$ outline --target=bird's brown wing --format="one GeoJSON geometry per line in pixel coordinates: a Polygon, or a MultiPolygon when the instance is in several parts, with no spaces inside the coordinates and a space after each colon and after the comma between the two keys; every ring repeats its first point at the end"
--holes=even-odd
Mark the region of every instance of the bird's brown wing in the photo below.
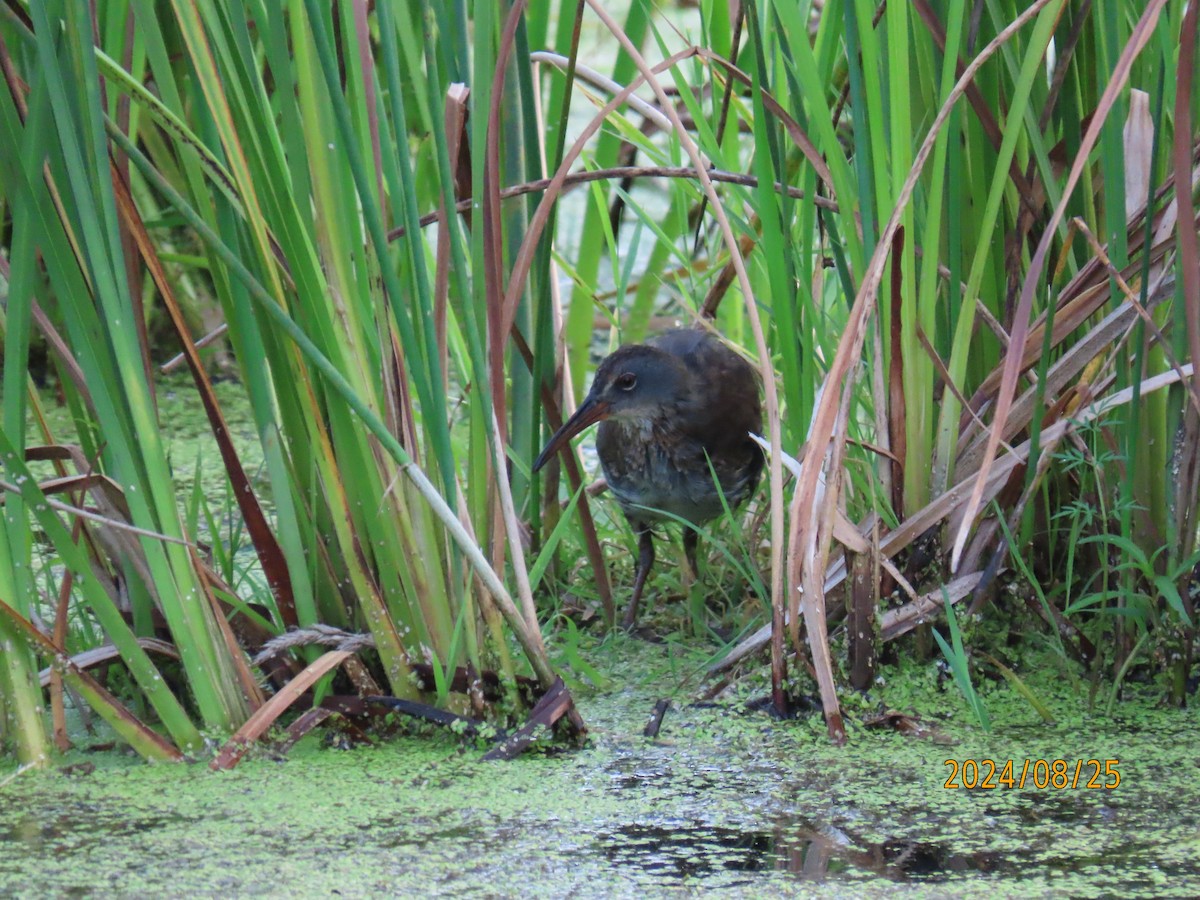
{"type": "Polygon", "coordinates": [[[756,482],[762,465],[762,450],[748,436],[748,432],[762,433],[762,417],[758,373],[748,362],[709,333],[699,329],[681,329],[660,334],[650,343],[682,359],[694,378],[698,404],[688,417],[687,430],[701,440],[723,483],[727,473],[737,472],[750,476],[751,485],[756,482]]]}

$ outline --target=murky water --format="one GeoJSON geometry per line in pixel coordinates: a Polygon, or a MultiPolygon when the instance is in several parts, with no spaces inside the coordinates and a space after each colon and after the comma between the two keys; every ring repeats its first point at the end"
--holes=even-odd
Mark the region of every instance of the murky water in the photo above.
{"type": "MultiPolygon", "coordinates": [[[[910,668],[874,698],[921,714],[937,731],[932,739],[862,728],[851,697],[849,746],[830,748],[819,718],[777,722],[738,703],[696,706],[678,692],[657,740],[640,734],[657,698],[670,694],[672,678],[661,675],[601,692],[580,692],[580,707],[593,732],[585,750],[528,755],[509,763],[483,763],[481,749],[423,730],[353,751],[329,749],[314,737],[281,762],[264,753],[228,773],[212,774],[204,766],[152,767],[113,753],[72,755],[93,762],[96,770],[74,775],[23,773],[0,790],[0,896],[145,895],[316,895],[630,897],[722,892],[733,895],[948,896],[1195,896],[1200,889],[1200,833],[1194,712],[1156,709],[1154,691],[1123,706],[1116,721],[1086,713],[1066,681],[1051,673],[1035,688],[1060,721],[1046,726],[1001,684],[980,686],[998,730],[987,736],[968,724],[960,697],[936,688],[936,673],[910,668]],[[1122,783],[1112,790],[1077,788],[948,790],[946,759],[1116,759],[1122,783]]],[[[663,667],[669,649],[625,640],[592,655],[611,679],[663,667]]]]}

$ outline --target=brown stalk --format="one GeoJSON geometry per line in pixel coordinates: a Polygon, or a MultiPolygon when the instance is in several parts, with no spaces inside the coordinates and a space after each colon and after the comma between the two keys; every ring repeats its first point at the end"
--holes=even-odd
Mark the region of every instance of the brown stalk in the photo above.
{"type": "Polygon", "coordinates": [[[861,553],[846,550],[849,603],[849,614],[847,620],[847,630],[850,666],[850,683],[857,690],[866,690],[874,679],[876,656],[877,625],[876,620],[876,605],[880,582],[878,560],[875,553],[861,553]]]}
{"type": "MultiPolygon", "coordinates": [[[[526,0],[516,0],[509,8],[497,53],[492,80],[483,174],[482,217],[483,221],[484,269],[487,301],[488,350],[494,411],[502,440],[507,440],[504,352],[522,292],[506,295],[503,289],[503,228],[501,219],[499,146],[501,114],[507,68],[514,48],[517,30],[526,5],[526,0]]],[[[502,470],[497,473],[497,479],[505,478],[502,470]]]]}
{"type": "Polygon", "coordinates": [[[338,666],[351,655],[350,651],[333,650],[325,653],[279,690],[249,718],[225,744],[210,764],[210,769],[217,771],[230,769],[236,766],[251,744],[259,739],[291,705],[301,698],[315,682],[338,666]]]}
{"type": "MultiPolygon", "coordinates": [[[[589,504],[585,502],[575,505],[584,537],[585,550],[592,569],[608,626],[612,627],[616,621],[616,612],[606,565],[589,504]]],[[[549,383],[544,382],[540,385],[541,397],[548,427],[555,432],[562,427],[564,420],[556,397],[549,383]]],[[[583,484],[583,475],[576,452],[559,454],[567,473],[568,481],[573,492],[579,491],[583,484]]],[[[532,352],[520,330],[514,329],[513,336],[515,344],[529,370],[533,370],[532,352]]],[[[588,497],[596,496],[589,490],[588,497]]]]}
{"type": "MultiPolygon", "coordinates": [[[[969,415],[969,420],[980,429],[986,429],[986,425],[971,406],[969,399],[964,396],[958,386],[954,381],[945,364],[933,346],[923,328],[918,323],[916,327],[916,336],[920,345],[933,364],[943,389],[951,392],[969,415]]],[[[1012,452],[1012,448],[1005,442],[1004,447],[1007,452],[1012,452]]],[[[980,304],[979,309],[985,308],[980,304]]]]}
{"type": "MultiPolygon", "coordinates": [[[[1134,312],[1139,316],[1164,355],[1165,360],[1178,373],[1182,374],[1181,365],[1172,351],[1171,346],[1146,308],[1142,306],[1137,296],[1126,281],[1112,263],[1105,249],[1084,222],[1077,218],[1075,222],[1077,228],[1085,237],[1094,256],[1104,267],[1109,277],[1117,286],[1134,312]]],[[[1195,384],[1186,379],[1181,379],[1187,395],[1195,412],[1200,413],[1200,395],[1195,384]]]]}
{"type": "MultiPolygon", "coordinates": [[[[396,329],[389,326],[386,330],[389,351],[384,357],[383,375],[384,405],[388,426],[414,462],[420,466],[421,456],[407,371],[404,362],[404,356],[396,329]]],[[[373,448],[381,467],[385,467],[383,451],[377,446],[373,448]]]]}
{"type": "Polygon", "coordinates": [[[111,169],[114,192],[121,220],[125,222],[161,297],[183,347],[190,371],[231,483],[233,493],[277,604],[283,624],[294,628],[298,623],[290,575],[285,558],[263,511],[257,495],[234,446],[210,379],[197,351],[173,290],[125,181],[114,165],[111,169]]]}
{"type": "MultiPolygon", "coordinates": [[[[835,444],[835,432],[840,407],[845,402],[837,388],[851,381],[853,368],[860,357],[869,317],[873,311],[893,238],[920,174],[953,107],[982,65],[1052,0],[1036,0],[994,38],[966,68],[940,110],[916,155],[908,176],[897,197],[892,215],[884,229],[865,273],[825,382],[826,388],[815,410],[809,440],[812,459],[825,458],[827,448],[835,444]]],[[[789,569],[796,571],[822,557],[817,548],[820,532],[811,516],[793,518],[789,569]]],[[[815,504],[822,467],[811,465],[805,467],[797,486],[792,509],[811,512],[815,504]]],[[[818,609],[823,615],[825,573],[806,573],[805,613],[818,609]]],[[[843,428],[836,441],[839,446],[845,439],[843,428]]]]}
{"type": "Polygon", "coordinates": [[[573,710],[573,700],[561,678],[556,678],[532,710],[526,725],[484,755],[484,761],[512,759],[528,746],[540,733],[547,733],[559,719],[573,710]]]}
{"type": "MultiPolygon", "coordinates": [[[[26,462],[53,461],[58,471],[65,471],[64,463],[69,460],[82,475],[78,477],[66,475],[39,483],[43,495],[77,490],[87,491],[92,498],[96,510],[84,506],[84,498],[81,493],[77,503],[64,503],[47,496],[48,505],[78,520],[95,522],[108,527],[96,529],[84,528],[82,535],[87,543],[92,567],[98,572],[105,571],[102,560],[106,554],[109,559],[125,558],[146,584],[153,583],[143,550],[139,544],[138,536],[184,544],[188,542],[129,525],[130,511],[122,490],[112,479],[95,473],[95,460],[87,458],[79,447],[74,445],[49,445],[26,448],[26,462]]],[[[100,579],[101,586],[116,600],[115,587],[110,577],[100,579]]]]}
{"type": "MultiPolygon", "coordinates": [[[[730,64],[736,67],[741,46],[742,31],[746,20],[746,11],[744,5],[739,2],[730,7],[730,15],[733,20],[733,29],[730,41],[730,64]]],[[[720,112],[715,132],[716,142],[719,146],[723,144],[729,117],[733,92],[733,85],[731,81],[726,81],[722,92],[720,112]]],[[[696,232],[693,253],[695,257],[699,248],[701,235],[701,226],[709,198],[703,197],[696,220],[696,232]]],[[[749,248],[742,246],[743,256],[750,252],[749,248]]],[[[732,270],[727,266],[730,273],[730,283],[733,276],[732,270]]],[[[708,309],[707,297],[703,308],[708,309]]],[[[714,295],[711,288],[708,296],[714,295]]]]}
{"type": "Polygon", "coordinates": [[[981,572],[973,572],[962,576],[900,607],[883,612],[880,616],[879,625],[881,639],[886,642],[900,637],[928,621],[942,610],[945,599],[948,595],[951,604],[955,604],[971,594],[981,576],[981,572]]]}
{"type": "MultiPolygon", "coordinates": [[[[61,669],[52,667],[50,671],[50,693],[54,742],[60,752],[66,752],[71,746],[66,723],[64,699],[64,685],[61,669]]],[[[67,566],[60,585],[55,610],[53,637],[54,643],[61,647],[66,646],[70,595],[74,584],[74,572],[67,566]]],[[[72,523],[71,541],[78,543],[82,536],[83,520],[76,517],[72,523]]]]}
{"type": "MultiPolygon", "coordinates": [[[[829,444],[821,464],[812,467],[824,470],[827,482],[808,508],[801,507],[799,489],[795,494],[792,509],[794,536],[798,531],[797,524],[810,514],[809,526],[816,540],[808,546],[790,542],[788,550],[788,584],[800,586],[789,610],[795,622],[801,598],[810,652],[830,738],[837,745],[844,744],[846,736],[832,673],[832,658],[829,646],[826,598],[824,583],[832,548],[839,497],[844,476],[844,464],[848,421],[855,379],[852,375],[844,381],[841,404],[838,410],[834,440],[829,444]]],[[[796,638],[793,624],[793,643],[796,638]]]]}
{"type": "Polygon", "coordinates": [[[275,753],[286,754],[296,743],[331,716],[338,714],[332,710],[324,707],[315,707],[308,710],[291,723],[286,730],[286,737],[271,748],[275,753]]]}
{"type": "MultiPolygon", "coordinates": [[[[526,572],[518,527],[502,448],[507,440],[503,367],[503,350],[510,336],[520,337],[513,327],[522,290],[513,290],[514,286],[524,286],[529,263],[519,281],[514,274],[505,291],[503,277],[503,234],[500,209],[499,121],[506,69],[514,47],[517,29],[525,7],[525,0],[517,0],[509,11],[497,56],[489,113],[484,174],[483,214],[489,345],[489,361],[492,377],[495,440],[502,442],[495,447],[498,496],[492,511],[495,519],[493,555],[498,563],[502,561],[501,531],[507,535],[525,617],[532,634],[540,641],[536,610],[526,572]]],[[[602,554],[589,511],[580,506],[581,523],[608,621],[615,621],[615,612],[602,554]]],[[[521,248],[535,251],[545,220],[533,235],[527,234],[521,248]]],[[[570,713],[572,726],[580,733],[583,729],[582,721],[572,706],[570,713]]],[[[582,480],[573,464],[568,472],[577,489],[582,480]]],[[[532,357],[525,353],[527,364],[532,372],[532,357]]]]}
{"type": "Polygon", "coordinates": [[[217,598],[209,580],[203,576],[205,567],[195,547],[190,547],[188,552],[194,570],[198,576],[198,581],[211,610],[212,620],[216,625],[225,644],[229,659],[248,704],[249,709],[253,711],[261,707],[265,699],[263,691],[259,686],[257,678],[251,670],[244,652],[238,641],[223,605],[217,598]]]}
{"type": "MultiPolygon", "coordinates": [[[[1178,206],[1177,237],[1182,275],[1188,353],[1193,364],[1200,364],[1200,258],[1191,189],[1192,91],[1197,33],[1197,8],[1194,2],[1188,4],[1182,23],[1175,104],[1175,129],[1172,159],[1176,202],[1178,206]]],[[[1173,467],[1178,473],[1175,486],[1175,530],[1182,544],[1181,556],[1186,556],[1195,543],[1197,508],[1200,499],[1200,415],[1189,407],[1184,415],[1182,440],[1178,442],[1173,467]]],[[[1189,638],[1187,651],[1190,658],[1191,643],[1189,638]]]]}
{"type": "MultiPolygon", "coordinates": [[[[125,221],[118,221],[117,226],[123,264],[145,382],[152,402],[157,407],[156,388],[147,319],[143,301],[143,282],[134,240],[125,221]]],[[[128,134],[130,102],[128,95],[122,95],[118,103],[116,127],[122,127],[128,134]]],[[[112,154],[111,163],[124,179],[129,179],[129,160],[125,154],[118,150],[112,154]]],[[[90,5],[91,40],[96,47],[102,47],[103,43],[96,13],[96,5],[93,1],[90,5]]],[[[102,77],[98,84],[101,109],[108,109],[107,84],[102,77]]],[[[122,63],[127,72],[132,69],[132,45],[126,43],[122,63]]],[[[133,14],[127,10],[125,26],[126,34],[132,36],[133,14]]]]}
{"type": "MultiPolygon", "coordinates": [[[[587,142],[599,129],[609,114],[619,107],[645,79],[640,74],[604,107],[583,130],[561,162],[528,224],[525,235],[511,268],[504,301],[506,306],[513,305],[519,298],[541,239],[570,168],[582,152],[587,142]]],[[[611,591],[607,589],[607,575],[586,502],[578,505],[587,541],[588,553],[605,603],[606,615],[613,619],[611,591]]],[[[568,475],[572,480],[572,487],[577,490],[582,481],[576,450],[560,455],[567,460],[568,475]]],[[[543,401],[551,400],[547,407],[547,419],[552,428],[562,424],[557,402],[547,395],[550,389],[543,385],[543,401]]],[[[513,332],[519,350],[532,372],[532,353],[518,330],[513,332]]],[[[676,62],[694,55],[694,48],[675,54],[656,68],[664,71],[676,62]]]]}
{"type": "MultiPolygon", "coordinates": [[[[1065,389],[1097,358],[1116,342],[1129,335],[1135,314],[1132,306],[1122,305],[1106,315],[1092,328],[1070,346],[1051,366],[1047,372],[1043,389],[1045,396],[1055,396],[1065,389]]],[[[974,435],[975,429],[964,428],[960,440],[963,444],[955,469],[960,477],[978,472],[988,434],[980,424],[980,434],[974,435]]],[[[1028,426],[1036,410],[1037,398],[1037,386],[1032,386],[1014,401],[1002,439],[1007,442],[1028,426]]],[[[1108,294],[1097,287],[1097,294],[1102,294],[1106,303],[1108,294]]],[[[1156,285],[1150,296],[1155,299],[1159,292],[1156,285]]]]}
{"type": "MultiPolygon", "coordinates": [[[[878,543],[881,560],[894,556],[930,529],[952,516],[961,522],[963,515],[963,505],[969,495],[968,487],[975,481],[976,476],[968,476],[904,521],[894,530],[883,536],[878,543]]],[[[1041,439],[1044,445],[1054,442],[1077,427],[1100,418],[1113,410],[1131,402],[1133,398],[1133,388],[1126,388],[1093,403],[1068,419],[1064,418],[1043,429],[1041,439]]],[[[1027,440],[997,461],[990,475],[983,500],[988,503],[1006,487],[1015,469],[1025,464],[1031,448],[1027,440]]],[[[710,668],[710,674],[723,671],[763,648],[771,638],[771,625],[766,625],[744,640],[710,668]]],[[[1181,372],[1168,371],[1143,379],[1138,396],[1143,397],[1181,381],[1181,372]]],[[[827,568],[823,589],[827,593],[842,583],[847,575],[844,557],[833,561],[827,568]]],[[[1182,366],[1182,378],[1192,377],[1193,363],[1182,366]]]]}
{"type": "MultiPolygon", "coordinates": [[[[781,559],[784,523],[779,403],[764,332],[749,280],[733,230],[707,173],[707,168],[697,146],[684,127],[656,76],[662,70],[678,61],[673,57],[653,68],[648,65],[639,50],[621,30],[599,0],[586,1],[629,55],[664,109],[680,143],[694,166],[704,191],[712,203],[713,214],[718,220],[724,241],[736,270],[746,309],[756,341],[757,354],[765,392],[765,413],[769,428],[772,450],[769,463],[772,522],[772,570],[771,587],[773,619],[779,626],[772,649],[772,675],[774,702],[779,713],[784,712],[782,633],[783,625],[783,589],[781,559]]],[[[840,727],[840,716],[834,691],[824,709],[833,736],[840,727]]],[[[818,668],[823,699],[832,687],[832,671],[818,668]]]]}
{"type": "Polygon", "coordinates": [[[889,372],[888,385],[888,437],[892,458],[891,462],[893,494],[891,498],[892,505],[897,515],[902,515],[905,509],[904,500],[904,466],[907,456],[907,414],[906,410],[902,329],[902,319],[904,307],[902,265],[902,254],[904,239],[904,229],[902,225],[895,232],[892,249],[889,372]]]}
{"type": "MultiPolygon", "coordinates": [[[[764,90],[761,95],[765,108],[784,128],[826,186],[831,195],[835,196],[832,174],[823,157],[798,123],[769,92],[764,90]]],[[[694,48],[697,55],[711,65],[715,64],[725,70],[728,77],[747,87],[751,87],[753,82],[750,76],[729,61],[703,48],[694,48]]]]}
{"type": "MultiPolygon", "coordinates": [[[[494,72],[487,133],[483,203],[484,253],[489,341],[489,360],[493,397],[493,446],[496,496],[494,505],[493,554],[496,569],[501,570],[503,558],[502,537],[507,536],[519,597],[531,638],[535,640],[544,656],[536,608],[528,578],[504,452],[507,441],[504,350],[512,333],[521,292],[506,294],[503,289],[503,228],[501,220],[499,141],[500,108],[503,97],[506,69],[514,47],[517,31],[525,6],[525,0],[517,0],[510,9],[501,38],[494,72]]],[[[582,730],[582,720],[573,714],[573,725],[582,730]]]]}
{"type": "MultiPolygon", "coordinates": [[[[996,119],[978,87],[972,82],[966,86],[965,94],[985,135],[995,150],[999,150],[1002,143],[1002,132],[996,119]]],[[[944,54],[946,46],[946,35],[944,27],[927,0],[912,0],[918,16],[925,25],[940,52],[944,54]]],[[[1024,205],[1035,195],[1031,184],[1022,173],[1015,158],[1010,161],[1009,174],[1024,205]]],[[[962,60],[958,59],[955,63],[956,75],[961,78],[965,70],[962,60]]],[[[1039,186],[1037,192],[1037,196],[1043,196],[1044,192],[1039,186]]]]}
{"type": "MultiPolygon", "coordinates": [[[[702,317],[711,319],[715,317],[720,303],[736,279],[737,273],[732,261],[728,261],[724,266],[711,285],[701,305],[700,313],[702,317]]],[[[762,223],[756,213],[751,219],[750,226],[754,231],[750,234],[743,234],[739,239],[739,251],[743,259],[749,256],[758,245],[757,237],[761,234],[762,223]]]]}
{"type": "MultiPolygon", "coordinates": [[[[376,196],[381,198],[385,197],[382,167],[382,157],[378,108],[376,100],[375,81],[373,74],[376,69],[371,51],[372,43],[368,18],[370,4],[365,0],[353,0],[351,5],[354,33],[354,45],[358,53],[359,68],[362,74],[361,85],[363,92],[363,104],[366,110],[376,182],[376,196]]],[[[341,43],[334,43],[338,53],[341,54],[341,43]]],[[[381,259],[379,264],[385,264],[381,259]]]]}
{"type": "MultiPolygon", "coordinates": [[[[92,511],[86,508],[47,498],[46,503],[50,508],[81,518],[97,522],[107,526],[124,535],[132,535],[187,546],[192,546],[189,541],[129,524],[125,518],[115,517],[92,511]]],[[[50,480],[47,484],[49,491],[72,489],[79,489],[81,485],[112,484],[106,476],[89,475],[73,477],[61,480],[65,484],[59,485],[59,479],[50,480]]],[[[0,480],[0,492],[19,494],[20,490],[17,485],[0,480]]]]}
{"type": "MultiPolygon", "coordinates": [[[[71,663],[81,670],[88,670],[105,666],[115,663],[123,663],[123,658],[115,645],[108,643],[69,656],[71,663]]],[[[157,638],[147,637],[137,637],[136,642],[142,649],[173,660],[180,660],[180,654],[173,644],[157,638]]],[[[52,684],[56,678],[61,678],[61,671],[53,665],[39,672],[39,681],[42,688],[52,684]]],[[[65,645],[55,637],[54,643],[61,647],[65,645]]]]}
{"type": "Polygon", "coordinates": [[[53,663],[97,711],[107,710],[117,731],[146,757],[158,761],[182,762],[184,756],[176,747],[136,717],[89,673],[74,662],[61,646],[43,634],[12,607],[0,599],[0,613],[7,617],[11,625],[53,659],[53,663]]]}
{"type": "MultiPolygon", "coordinates": [[[[1050,347],[1056,347],[1109,302],[1107,275],[1098,259],[1093,258],[1088,260],[1071,281],[1059,292],[1050,341],[1050,347]]],[[[1046,316],[1043,312],[1029,330],[1019,354],[1022,372],[1034,366],[1041,356],[1046,316]]],[[[1003,366],[986,377],[971,399],[970,407],[977,412],[996,395],[1003,376],[1003,366]]],[[[1152,262],[1160,261],[1175,242],[1172,237],[1155,245],[1150,251],[1152,262]]],[[[1141,263],[1133,263],[1122,270],[1122,277],[1128,280],[1139,275],[1141,263]]],[[[972,415],[964,410],[960,425],[964,426],[972,415]]],[[[1124,310],[1123,315],[1131,314],[1131,310],[1124,310]]],[[[1075,230],[1072,225],[1067,231],[1075,230]]]]}
{"type": "MultiPolygon", "coordinates": [[[[469,103],[470,89],[462,83],[454,83],[447,88],[443,119],[448,145],[448,157],[453,168],[454,196],[460,198],[455,205],[457,212],[462,214],[467,228],[473,228],[472,206],[471,155],[467,132],[470,113],[469,103]]],[[[439,208],[434,214],[421,218],[422,226],[435,220],[438,226],[434,293],[435,301],[435,336],[443,382],[448,380],[449,365],[447,341],[447,315],[449,303],[449,270],[451,263],[451,217],[447,212],[444,200],[439,197],[439,208]]],[[[489,626],[495,626],[501,615],[492,595],[480,579],[476,579],[481,610],[489,626]]],[[[473,542],[479,543],[460,491],[458,498],[458,520],[473,542]]],[[[502,565],[502,549],[500,543],[493,543],[491,562],[494,568],[502,565]]],[[[404,226],[389,232],[388,240],[404,235],[404,226]]],[[[493,529],[494,534],[498,540],[498,529],[493,529]]]]}
{"type": "MultiPolygon", "coordinates": [[[[457,211],[465,214],[466,225],[470,229],[471,185],[469,175],[469,143],[466,139],[466,130],[469,118],[469,88],[460,83],[449,85],[444,108],[443,123],[448,145],[449,160],[455,167],[455,197],[459,198],[457,211]]],[[[443,384],[448,383],[447,314],[449,299],[449,269],[451,262],[450,232],[451,218],[446,209],[443,195],[439,194],[439,206],[437,211],[421,220],[422,226],[436,221],[438,226],[434,293],[435,301],[435,336],[442,369],[443,384]]],[[[403,225],[388,234],[389,241],[403,235],[405,231],[403,225]]]]}
{"type": "MultiPolygon", "coordinates": [[[[1012,343],[1019,347],[1024,346],[1029,329],[1033,299],[1059,224],[1063,218],[1066,207],[1100,133],[1101,127],[1127,80],[1134,60],[1151,37],[1166,0],[1149,0],[1146,10],[1132,32],[1128,43],[1122,51],[1099,103],[1092,121],[1085,133],[1059,202],[1053,212],[1030,264],[1017,305],[1010,333],[1012,343]]],[[[992,467],[1012,404],[1021,370],[1021,355],[1010,353],[1006,359],[988,439],[974,489],[966,507],[966,513],[953,543],[950,564],[951,572],[956,570],[971,527],[981,506],[982,496],[989,472],[992,467]]]]}

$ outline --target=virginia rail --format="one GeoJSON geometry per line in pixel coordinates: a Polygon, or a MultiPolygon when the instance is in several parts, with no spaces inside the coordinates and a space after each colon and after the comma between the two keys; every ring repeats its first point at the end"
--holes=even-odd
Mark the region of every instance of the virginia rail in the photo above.
{"type": "MultiPolygon", "coordinates": [[[[596,447],[606,480],[639,540],[639,557],[631,599],[622,623],[628,629],[635,625],[644,584],[655,559],[651,523],[671,516],[699,525],[723,513],[722,494],[731,509],[752,494],[764,465],[762,451],[748,434],[762,432],[758,377],[751,365],[709,333],[696,328],[667,331],[642,344],[621,346],[600,364],[590,391],[572,417],[554,434],[532,467],[535,473],[576,434],[599,420],[596,447]]],[[[696,572],[697,530],[684,527],[684,547],[692,572],[696,572]]]]}

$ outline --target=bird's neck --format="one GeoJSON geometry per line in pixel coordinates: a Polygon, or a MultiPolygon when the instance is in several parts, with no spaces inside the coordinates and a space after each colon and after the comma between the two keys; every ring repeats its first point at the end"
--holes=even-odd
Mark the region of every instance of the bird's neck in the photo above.
{"type": "Polygon", "coordinates": [[[636,441],[659,440],[682,436],[698,408],[694,397],[688,393],[651,408],[627,412],[623,414],[613,416],[613,420],[619,427],[626,439],[636,441]]]}

